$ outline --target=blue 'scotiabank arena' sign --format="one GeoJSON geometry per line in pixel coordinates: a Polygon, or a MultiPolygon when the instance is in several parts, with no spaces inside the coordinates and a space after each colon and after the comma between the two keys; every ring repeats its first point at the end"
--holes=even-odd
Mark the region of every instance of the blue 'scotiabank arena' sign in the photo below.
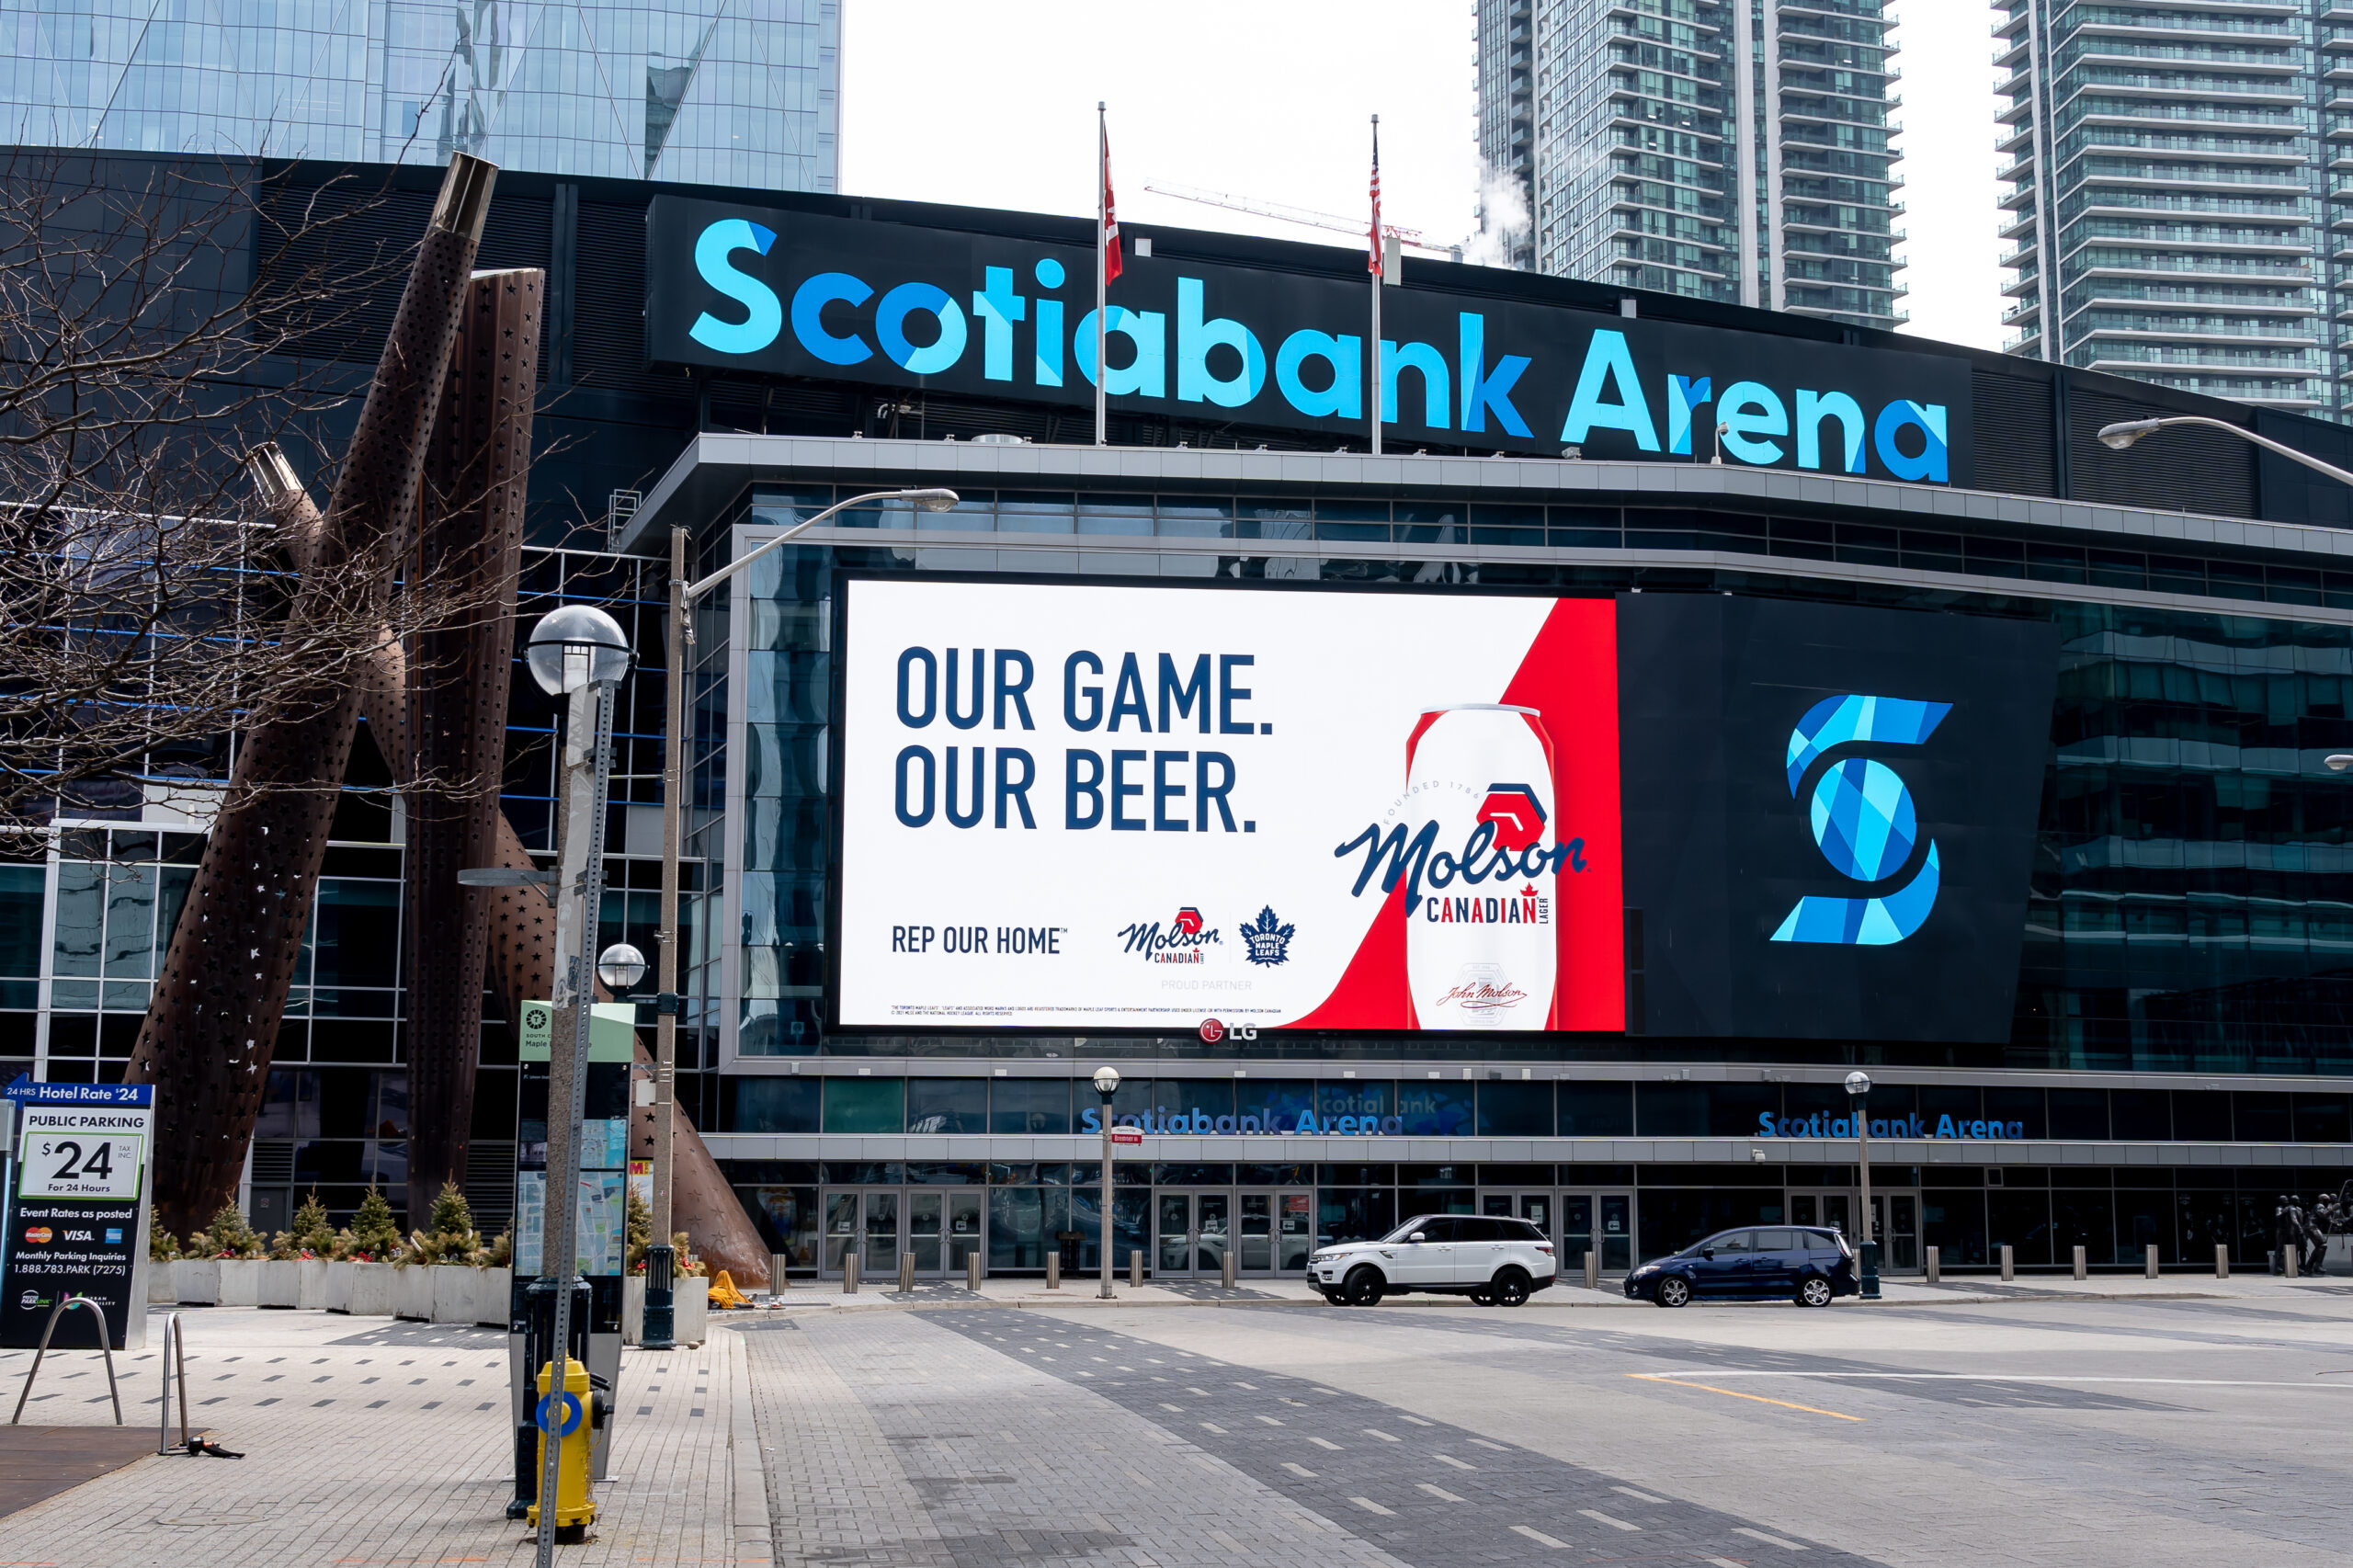
{"type": "MultiPolygon", "coordinates": [[[[1572,446],[1595,458],[1711,460],[1728,463],[1942,484],[1970,483],[1970,367],[1958,358],[1615,316],[1421,285],[1386,290],[1379,372],[1382,419],[1400,447],[1424,443],[1552,456],[1572,446]]],[[[1097,373],[1093,254],[1086,248],[661,196],[647,210],[647,354],[650,361],[1091,407],[1097,373]]],[[[1161,256],[1131,258],[1109,291],[1106,392],[1116,408],[1339,435],[1365,429],[1371,380],[1367,347],[1368,284],[1161,256]]]]}

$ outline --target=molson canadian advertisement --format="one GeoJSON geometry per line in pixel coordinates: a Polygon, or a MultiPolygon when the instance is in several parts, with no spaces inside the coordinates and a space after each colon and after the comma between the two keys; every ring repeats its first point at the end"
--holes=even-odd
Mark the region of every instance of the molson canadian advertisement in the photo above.
{"type": "Polygon", "coordinates": [[[960,581],[844,580],[837,1019],[842,1027],[1189,1030],[1204,1026],[1319,1029],[1621,1030],[1624,1015],[1615,604],[1600,599],[960,581]]]}

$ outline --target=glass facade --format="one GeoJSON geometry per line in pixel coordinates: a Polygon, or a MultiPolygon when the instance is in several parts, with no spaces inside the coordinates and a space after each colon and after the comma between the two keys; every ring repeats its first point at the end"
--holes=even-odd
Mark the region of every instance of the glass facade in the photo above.
{"type": "Polygon", "coordinates": [[[519,171],[816,191],[835,189],[840,0],[692,0],[681,6],[471,0],[446,7],[408,1],[228,0],[214,7],[98,0],[0,0],[0,139],[28,145],[440,165],[460,150],[519,171]]]}
{"type": "Polygon", "coordinates": [[[1881,0],[1651,0],[1603,5],[1592,0],[1482,0],[1477,28],[1482,152],[1493,176],[1518,184],[1533,225],[1526,243],[1509,240],[1513,261],[1547,273],[1806,313],[1886,329],[1903,319],[1892,251],[1897,187],[1889,113],[1897,105],[1881,0]]]}
{"type": "Polygon", "coordinates": [[[2346,327],[2331,324],[2330,291],[2353,282],[2328,232],[2347,194],[2334,170],[2353,126],[2337,77],[2353,44],[2353,12],[2330,0],[2169,6],[2052,6],[2046,0],[2010,0],[1996,6],[1997,64],[2006,71],[1998,144],[2006,155],[2003,238],[2008,240],[2010,351],[2252,403],[2341,418],[2346,327]]]}

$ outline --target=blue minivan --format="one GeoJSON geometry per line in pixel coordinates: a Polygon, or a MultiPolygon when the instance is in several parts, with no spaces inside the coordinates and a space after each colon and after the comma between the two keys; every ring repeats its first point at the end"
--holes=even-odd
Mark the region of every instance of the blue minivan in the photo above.
{"type": "Polygon", "coordinates": [[[1804,1307],[1824,1307],[1836,1297],[1856,1294],[1858,1288],[1853,1255],[1844,1237],[1835,1231],[1768,1225],[1720,1232],[1670,1256],[1643,1265],[1627,1277],[1623,1290],[1630,1299],[1647,1300],[1663,1308],[1680,1308],[1694,1299],[1789,1299],[1804,1307]]]}

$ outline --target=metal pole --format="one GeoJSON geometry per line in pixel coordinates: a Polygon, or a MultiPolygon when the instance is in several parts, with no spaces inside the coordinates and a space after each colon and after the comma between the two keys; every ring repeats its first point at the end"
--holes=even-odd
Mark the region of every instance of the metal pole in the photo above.
{"type": "Polygon", "coordinates": [[[1108,304],[1107,256],[1108,218],[1106,198],[1108,165],[1108,128],[1105,104],[1098,100],[1098,207],[1095,264],[1097,284],[1095,403],[1095,445],[1107,446],[1106,347],[1108,304]]]}
{"type": "MultiPolygon", "coordinates": [[[[682,780],[680,732],[683,724],[685,650],[688,644],[688,528],[674,527],[671,542],[671,599],[666,639],[667,663],[663,787],[663,852],[657,982],[658,985],[652,1176],[652,1247],[666,1249],[674,1230],[673,1210],[676,1023],[682,1005],[678,994],[682,780]]],[[[671,1348],[675,1329],[674,1302],[665,1301],[657,1313],[651,1293],[657,1270],[649,1257],[647,1313],[642,1338],[647,1348],[671,1348]]]]}
{"type": "Polygon", "coordinates": [[[1099,1300],[1113,1300],[1113,1218],[1114,1185],[1111,1096],[1103,1096],[1101,1146],[1102,1150],[1100,1228],[1101,1232],[1099,1300]]]}
{"type": "Polygon", "coordinates": [[[1861,1211],[1859,1225],[1861,1238],[1858,1247],[1858,1293],[1867,1299],[1877,1298],[1877,1272],[1870,1249],[1875,1246],[1868,1136],[1867,1096],[1851,1096],[1850,1107],[1858,1143],[1861,1211]]]}
{"type": "MultiPolygon", "coordinates": [[[[1373,250],[1374,267],[1370,271],[1371,297],[1368,364],[1370,368],[1370,449],[1371,455],[1383,455],[1381,395],[1383,384],[1381,370],[1381,290],[1386,279],[1381,268],[1386,265],[1384,240],[1376,222],[1369,238],[1373,250]]],[[[1370,116],[1374,138],[1376,177],[1379,115],[1370,116]]]]}
{"type": "MultiPolygon", "coordinates": [[[[576,1259],[580,1139],[593,1013],[590,970],[601,905],[607,794],[616,683],[591,681],[572,694],[565,734],[566,808],[563,861],[568,897],[559,900],[559,954],[564,956],[563,988],[551,1040],[547,1184],[543,1209],[541,1276],[556,1280],[550,1393],[559,1394],[565,1383],[576,1259]],[[568,1051],[555,1045],[565,1039],[566,1009],[571,1026],[568,1051]],[[574,939],[567,955],[562,940],[566,924],[574,939]]],[[[546,1440],[539,1495],[540,1510],[536,1568],[553,1568],[561,1444],[546,1440]]]]}

